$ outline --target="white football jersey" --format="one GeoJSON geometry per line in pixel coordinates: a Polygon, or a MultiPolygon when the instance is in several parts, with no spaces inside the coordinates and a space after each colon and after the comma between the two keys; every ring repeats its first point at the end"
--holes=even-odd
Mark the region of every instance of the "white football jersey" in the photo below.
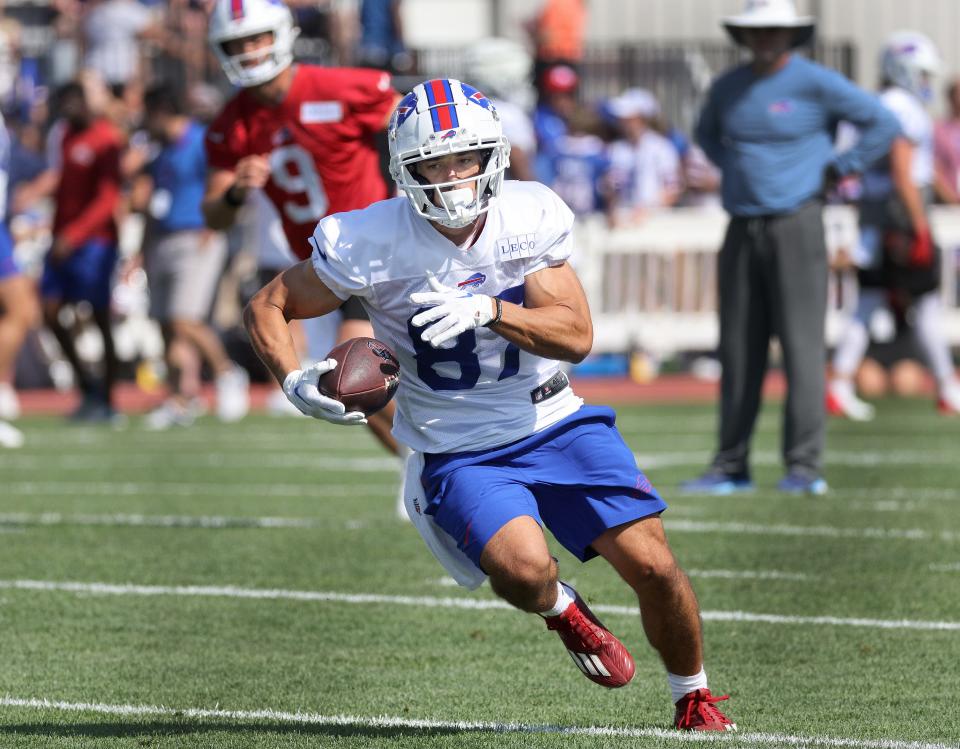
{"type": "Polygon", "coordinates": [[[419,338],[423,328],[414,328],[409,320],[421,310],[408,299],[412,293],[431,291],[426,274],[430,270],[444,286],[498,297],[507,302],[523,305],[525,276],[567,260],[571,254],[573,215],[555,193],[539,183],[508,181],[488,212],[481,234],[469,249],[461,249],[438,232],[430,222],[417,215],[405,197],[378,202],[362,210],[331,215],[321,220],[311,240],[313,266],[321,280],[339,297],[359,296],[368,312],[377,338],[391,347],[401,363],[401,383],[396,396],[397,410],[393,431],[397,439],[417,451],[439,453],[486,449],[518,440],[544,428],[575,412],[583,403],[569,387],[535,404],[531,392],[559,372],[559,362],[525,352],[485,327],[467,331],[446,346],[436,349],[419,338]]]}

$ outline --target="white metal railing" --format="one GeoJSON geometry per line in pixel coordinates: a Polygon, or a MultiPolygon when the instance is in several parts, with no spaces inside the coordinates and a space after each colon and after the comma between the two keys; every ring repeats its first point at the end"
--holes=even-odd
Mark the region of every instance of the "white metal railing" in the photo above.
{"type": "MultiPolygon", "coordinates": [[[[718,339],[716,307],[716,255],[722,243],[728,217],[720,208],[680,208],[655,214],[636,227],[609,229],[601,218],[580,220],[577,230],[578,257],[576,266],[590,301],[594,319],[596,352],[623,352],[639,347],[662,356],[685,350],[714,350],[718,339]]],[[[942,293],[946,314],[947,334],[952,346],[960,343],[960,208],[934,207],[931,213],[932,232],[944,250],[942,293]]],[[[852,273],[830,272],[826,335],[829,343],[834,343],[856,300],[857,281],[852,273]]],[[[858,237],[856,209],[846,206],[828,206],[824,213],[824,225],[830,254],[844,247],[852,247],[858,237]]]]}

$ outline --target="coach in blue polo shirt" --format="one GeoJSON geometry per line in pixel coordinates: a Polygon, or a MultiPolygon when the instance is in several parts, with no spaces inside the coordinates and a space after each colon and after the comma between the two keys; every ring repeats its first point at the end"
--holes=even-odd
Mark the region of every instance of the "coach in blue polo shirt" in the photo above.
{"type": "Polygon", "coordinates": [[[797,494],[824,494],[828,488],[821,474],[825,423],[825,324],[828,266],[821,212],[825,180],[860,171],[886,153],[899,127],[875,98],[838,74],[791,52],[812,39],[814,19],[797,16],[792,0],[747,0],[744,13],[722,21],[733,40],[751,51],[752,60],[725,73],[713,83],[696,128],[696,140],[722,172],[722,201],[731,218],[718,263],[720,334],[719,354],[722,366],[719,445],[711,466],[704,475],[683,485],[684,490],[722,494],[752,489],[749,464],[750,441],[759,409],[771,335],[779,337],[788,387],[783,426],[783,457],[787,471],[778,489],[797,494]],[[854,122],[862,134],[857,146],[841,155],[834,154],[832,136],[839,120],[854,122]]]}

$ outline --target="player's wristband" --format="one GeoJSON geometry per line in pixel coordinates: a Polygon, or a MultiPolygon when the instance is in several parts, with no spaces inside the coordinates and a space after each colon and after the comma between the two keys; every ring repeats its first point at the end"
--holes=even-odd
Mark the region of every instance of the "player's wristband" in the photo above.
{"type": "Polygon", "coordinates": [[[236,185],[232,183],[229,188],[224,192],[223,197],[224,202],[229,206],[233,208],[238,208],[242,206],[245,201],[243,197],[238,197],[235,191],[236,185]]]}
{"type": "Polygon", "coordinates": [[[488,322],[483,327],[491,327],[497,324],[501,321],[502,315],[502,300],[498,297],[493,297],[496,307],[496,313],[494,317],[488,322]]]}

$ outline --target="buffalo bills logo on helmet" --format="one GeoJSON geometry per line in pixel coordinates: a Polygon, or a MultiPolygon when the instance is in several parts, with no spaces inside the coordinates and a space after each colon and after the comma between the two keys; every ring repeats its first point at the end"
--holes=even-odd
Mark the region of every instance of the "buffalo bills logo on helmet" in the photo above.
{"type": "Polygon", "coordinates": [[[492,109],[492,104],[488,98],[481,92],[468,84],[461,83],[461,87],[468,100],[486,109],[492,109]]]}
{"type": "Polygon", "coordinates": [[[462,290],[465,289],[477,287],[483,284],[486,280],[486,276],[479,272],[462,281],[457,284],[457,288],[462,290]]]}
{"type": "Polygon", "coordinates": [[[417,99],[415,94],[411,93],[405,96],[396,107],[395,113],[397,126],[401,126],[416,109],[417,99]]]}
{"type": "Polygon", "coordinates": [[[456,136],[457,132],[456,130],[450,130],[445,133],[440,137],[440,142],[445,141],[450,139],[456,136]]]}

